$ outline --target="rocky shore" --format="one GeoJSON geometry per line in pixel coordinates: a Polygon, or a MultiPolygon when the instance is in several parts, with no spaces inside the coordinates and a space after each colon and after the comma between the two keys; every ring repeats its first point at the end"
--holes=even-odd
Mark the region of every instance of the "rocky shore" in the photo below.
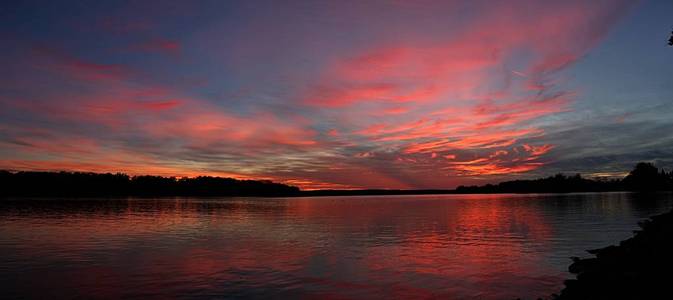
{"type": "Polygon", "coordinates": [[[573,299],[669,299],[673,293],[673,211],[655,216],[647,220],[639,223],[641,230],[636,231],[633,237],[623,241],[616,246],[609,246],[601,249],[589,250],[596,257],[590,258],[573,258],[573,262],[569,268],[570,272],[577,275],[575,279],[565,281],[565,287],[559,295],[554,295],[552,299],[562,300],[573,299]]]}

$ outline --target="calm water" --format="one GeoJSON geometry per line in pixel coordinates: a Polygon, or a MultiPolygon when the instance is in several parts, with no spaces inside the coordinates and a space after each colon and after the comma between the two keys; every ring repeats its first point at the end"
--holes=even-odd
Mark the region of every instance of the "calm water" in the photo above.
{"type": "Polygon", "coordinates": [[[312,298],[355,299],[387,298],[504,299],[545,296],[561,288],[571,256],[586,256],[584,250],[605,246],[630,237],[639,220],[670,209],[673,199],[671,194],[642,196],[625,193],[562,195],[474,195],[337,197],[274,199],[216,198],[144,199],[121,199],[0,201],[0,287],[4,298],[54,299],[59,298],[98,299],[127,298],[150,299],[233,298],[312,298]]]}

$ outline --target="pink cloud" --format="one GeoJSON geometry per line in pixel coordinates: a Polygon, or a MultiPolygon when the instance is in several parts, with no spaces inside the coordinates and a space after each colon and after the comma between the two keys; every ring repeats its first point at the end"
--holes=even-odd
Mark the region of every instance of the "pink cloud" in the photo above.
{"type": "Polygon", "coordinates": [[[403,163],[409,168],[423,168],[417,154],[430,152],[432,159],[444,154],[452,160],[458,157],[447,152],[468,151],[480,154],[477,161],[459,161],[446,165],[444,169],[464,175],[492,175],[532,171],[546,164],[541,158],[555,146],[520,146],[522,140],[534,141],[545,134],[534,123],[539,119],[569,111],[576,96],[576,92],[559,89],[560,72],[585,55],[604,35],[607,30],[627,9],[629,5],[608,7],[600,3],[587,2],[547,5],[526,2],[522,7],[494,4],[461,28],[445,36],[417,39],[412,35],[371,45],[358,52],[345,55],[328,65],[301,101],[312,106],[351,115],[340,127],[346,127],[370,149],[367,153],[398,151],[397,161],[403,163]],[[519,157],[512,154],[518,146],[526,150],[519,157]],[[356,119],[368,120],[365,114],[379,116],[370,123],[356,119]],[[395,107],[414,108],[398,115],[395,107]]]}
{"type": "Polygon", "coordinates": [[[396,107],[391,107],[383,110],[383,114],[388,115],[397,115],[406,113],[410,111],[411,110],[409,107],[395,106],[396,107]]]}
{"type": "Polygon", "coordinates": [[[54,73],[67,76],[77,80],[92,81],[99,81],[122,80],[128,79],[132,74],[131,69],[119,64],[111,64],[92,62],[75,56],[63,51],[53,48],[52,47],[33,47],[33,60],[31,63],[38,67],[54,73]]]}
{"type": "Polygon", "coordinates": [[[524,150],[531,153],[531,155],[535,156],[539,156],[545,154],[551,150],[554,146],[552,145],[547,144],[539,146],[533,146],[526,144],[521,145],[524,149],[524,150]]]}
{"type": "Polygon", "coordinates": [[[134,51],[154,53],[164,53],[168,54],[175,55],[179,54],[182,48],[182,46],[180,42],[173,40],[166,39],[160,38],[153,38],[140,43],[129,46],[129,50],[134,51]]]}
{"type": "MultiPolygon", "coordinates": [[[[26,64],[53,83],[48,89],[37,88],[24,95],[0,98],[7,110],[25,118],[24,122],[45,130],[51,126],[66,132],[58,139],[52,131],[11,131],[11,151],[14,156],[3,160],[1,165],[20,168],[57,167],[91,170],[109,168],[115,170],[189,174],[230,174],[283,180],[307,187],[390,187],[447,186],[463,178],[526,172],[542,167],[552,159],[554,145],[540,141],[550,117],[572,110],[572,104],[582,96],[563,87],[564,70],[585,56],[629,6],[596,1],[556,2],[523,1],[511,3],[466,3],[473,11],[467,19],[455,4],[441,10],[428,4],[422,15],[437,19],[431,23],[406,6],[389,8],[395,22],[356,10],[359,6],[338,7],[339,17],[350,16],[364,24],[354,37],[323,40],[323,30],[305,32],[310,38],[298,39],[292,25],[288,35],[272,36],[273,43],[254,35],[237,36],[238,40],[256,47],[232,47],[231,64],[221,67],[232,71],[231,78],[243,84],[225,92],[212,85],[184,88],[156,82],[164,77],[114,62],[123,60],[95,61],[97,55],[79,56],[47,47],[37,47],[26,64]],[[299,54],[288,59],[267,47],[275,43],[299,54]],[[285,69],[275,66],[300,62],[285,69]],[[288,43],[285,38],[302,43],[288,43]]],[[[180,54],[183,46],[179,41],[155,38],[130,46],[131,51],[180,54]]],[[[100,24],[115,33],[130,33],[147,30],[149,24],[108,19],[100,24]]],[[[212,40],[213,32],[203,35],[212,40]]],[[[22,85],[32,87],[32,81],[22,85]]]]}

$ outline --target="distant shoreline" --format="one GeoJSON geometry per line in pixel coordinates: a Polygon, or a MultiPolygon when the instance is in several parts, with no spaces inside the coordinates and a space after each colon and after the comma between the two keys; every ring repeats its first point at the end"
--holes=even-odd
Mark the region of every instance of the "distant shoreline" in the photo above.
{"type": "Polygon", "coordinates": [[[279,198],[302,198],[335,197],[385,196],[420,196],[443,195],[560,195],[583,194],[620,193],[673,193],[673,191],[655,191],[651,192],[631,191],[587,191],[565,192],[503,192],[481,193],[467,193],[455,192],[451,190],[444,192],[415,192],[415,190],[404,190],[398,193],[391,192],[369,193],[364,190],[345,190],[349,193],[339,193],[338,190],[334,193],[321,193],[325,190],[320,190],[320,194],[309,193],[313,191],[302,192],[298,194],[290,195],[262,195],[258,196],[254,195],[168,195],[164,194],[160,195],[152,195],[148,194],[136,195],[4,195],[0,194],[0,200],[5,200],[38,199],[43,198],[47,199],[56,198],[87,199],[118,199],[123,198],[146,199],[166,199],[192,197],[197,198],[266,198],[270,199],[279,198]],[[363,192],[361,193],[350,193],[350,191],[363,192]]]}
{"type": "MultiPolygon", "coordinates": [[[[455,190],[316,190],[302,191],[300,195],[292,196],[293,197],[311,197],[334,196],[384,196],[388,195],[392,196],[399,195],[482,195],[505,194],[516,194],[520,195],[533,194],[557,194],[602,193],[624,193],[639,192],[637,191],[622,190],[596,191],[576,191],[554,192],[471,192],[462,192],[455,190]]],[[[657,192],[671,192],[669,191],[654,191],[657,192]]]]}
{"type": "Polygon", "coordinates": [[[203,176],[188,178],[167,177],[146,175],[138,176],[130,176],[122,173],[48,172],[21,171],[17,172],[0,171],[0,197],[34,197],[38,196],[55,197],[110,197],[121,196],[150,197],[175,196],[290,197],[335,196],[413,195],[466,194],[529,194],[552,193],[619,192],[637,191],[644,192],[673,191],[673,173],[660,170],[650,163],[638,163],[628,175],[621,179],[606,180],[588,179],[578,174],[571,176],[560,174],[544,178],[525,180],[516,180],[478,186],[460,186],[454,189],[369,189],[347,190],[328,189],[322,190],[302,190],[297,187],[265,180],[241,180],[230,178],[203,176]]]}

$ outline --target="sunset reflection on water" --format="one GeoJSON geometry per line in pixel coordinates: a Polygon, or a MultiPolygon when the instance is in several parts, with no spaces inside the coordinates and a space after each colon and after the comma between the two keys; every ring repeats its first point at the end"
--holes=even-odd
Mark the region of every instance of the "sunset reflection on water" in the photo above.
{"type": "Polygon", "coordinates": [[[547,296],[561,288],[570,256],[584,256],[584,250],[608,245],[630,236],[638,220],[670,208],[671,194],[656,195],[659,201],[645,201],[634,194],[609,193],[605,194],[545,195],[456,195],[434,196],[336,197],[279,199],[218,198],[43,200],[3,200],[0,206],[0,279],[5,295],[11,298],[179,298],[248,297],[357,299],[380,298],[469,298],[494,299],[547,296]]]}

